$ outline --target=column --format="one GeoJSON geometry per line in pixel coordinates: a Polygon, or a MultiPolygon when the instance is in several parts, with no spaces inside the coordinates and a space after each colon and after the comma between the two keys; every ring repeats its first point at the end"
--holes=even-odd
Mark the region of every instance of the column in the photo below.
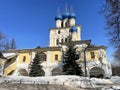
{"type": "Polygon", "coordinates": [[[48,65],[49,62],[50,64],[50,51],[47,51],[47,61],[46,59],[48,65]]]}
{"type": "Polygon", "coordinates": [[[45,73],[45,76],[51,76],[52,75],[51,71],[49,67],[48,67],[44,69],[45,73]]]}

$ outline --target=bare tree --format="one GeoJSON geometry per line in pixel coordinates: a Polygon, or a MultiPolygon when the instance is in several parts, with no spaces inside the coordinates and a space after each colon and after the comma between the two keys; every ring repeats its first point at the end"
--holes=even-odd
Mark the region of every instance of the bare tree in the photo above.
{"type": "Polygon", "coordinates": [[[4,46],[4,50],[9,50],[10,49],[10,45],[9,40],[6,40],[4,46]]]}
{"type": "Polygon", "coordinates": [[[12,49],[16,49],[16,43],[14,38],[12,39],[10,45],[11,43],[10,48],[12,49]]]}
{"type": "Polygon", "coordinates": [[[4,46],[4,50],[9,50],[16,49],[16,45],[14,37],[12,40],[6,40],[4,46]]]}
{"type": "Polygon", "coordinates": [[[5,44],[5,40],[6,36],[2,33],[0,31],[0,50],[4,50],[5,44]]]}
{"type": "Polygon", "coordinates": [[[110,41],[110,42],[115,48],[119,48],[120,46],[120,0],[106,0],[104,6],[101,11],[103,12],[101,13],[105,16],[106,26],[108,31],[107,31],[110,41]]]}
{"type": "Polygon", "coordinates": [[[0,50],[7,50],[12,49],[16,49],[16,43],[14,37],[12,40],[8,40],[6,36],[2,33],[0,31],[0,50]]]}
{"type": "Polygon", "coordinates": [[[105,3],[101,11],[103,15],[105,18],[107,30],[107,33],[109,37],[109,40],[112,46],[113,46],[117,49],[116,50],[114,54],[114,59],[120,62],[120,0],[105,0],[105,3]]]}
{"type": "Polygon", "coordinates": [[[116,61],[117,65],[120,65],[120,48],[119,48],[115,51],[114,56],[114,60],[116,61]]]}
{"type": "Polygon", "coordinates": [[[115,75],[120,76],[120,66],[119,65],[115,66],[117,65],[112,65],[112,72],[113,76],[117,76],[115,75]]]}

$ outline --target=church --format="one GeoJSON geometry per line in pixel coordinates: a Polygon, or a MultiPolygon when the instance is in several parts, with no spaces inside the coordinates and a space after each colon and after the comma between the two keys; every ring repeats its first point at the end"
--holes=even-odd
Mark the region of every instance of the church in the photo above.
{"type": "Polygon", "coordinates": [[[78,25],[76,22],[76,15],[71,8],[70,12],[67,8],[63,14],[57,13],[59,14],[55,17],[55,21],[56,27],[52,28],[49,29],[49,46],[44,48],[40,47],[30,49],[12,50],[2,51],[0,54],[0,75],[3,76],[11,75],[16,76],[28,76],[29,74],[30,68],[30,64],[33,60],[37,52],[40,52],[41,57],[42,61],[42,64],[44,72],[44,76],[49,76],[62,75],[62,67],[64,58],[63,56],[65,52],[67,47],[66,44],[68,41],[68,36],[70,35],[72,36],[72,40],[75,44],[75,47],[77,47],[77,51],[75,52],[78,52],[80,57],[77,61],[77,62],[82,69],[83,76],[85,73],[85,67],[84,62],[86,59],[86,68],[87,76],[94,77],[98,77],[103,76],[101,77],[107,78],[111,77],[112,73],[111,69],[111,65],[107,60],[106,55],[106,51],[107,47],[105,46],[95,45],[91,43],[91,40],[81,40],[81,25],[78,25]]]}

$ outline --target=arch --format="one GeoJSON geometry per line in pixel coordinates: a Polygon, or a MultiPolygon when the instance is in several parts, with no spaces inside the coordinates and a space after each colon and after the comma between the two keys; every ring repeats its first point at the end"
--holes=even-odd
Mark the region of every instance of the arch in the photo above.
{"type": "Polygon", "coordinates": [[[22,76],[28,76],[28,73],[26,69],[19,69],[18,71],[21,77],[22,76]]]}
{"type": "Polygon", "coordinates": [[[90,69],[90,77],[91,77],[104,78],[105,73],[103,69],[99,67],[92,67],[94,68],[90,69]]]}
{"type": "Polygon", "coordinates": [[[80,68],[82,67],[79,67],[80,72],[81,73],[77,75],[81,76],[84,76],[84,71],[80,68]]]}
{"type": "Polygon", "coordinates": [[[67,20],[65,23],[65,27],[69,27],[69,22],[67,20]]]}
{"type": "Polygon", "coordinates": [[[64,27],[63,21],[61,24],[61,27],[64,27]]]}
{"type": "Polygon", "coordinates": [[[42,73],[41,71],[43,77],[44,75],[45,77],[45,72],[42,68],[42,73]]]}
{"type": "Polygon", "coordinates": [[[56,40],[56,45],[60,44],[59,43],[59,39],[56,40]]]}
{"type": "Polygon", "coordinates": [[[45,53],[41,52],[40,53],[41,61],[46,61],[46,57],[47,57],[45,53]]]}
{"type": "Polygon", "coordinates": [[[64,39],[61,39],[62,44],[64,41],[64,39]]]}
{"type": "Polygon", "coordinates": [[[68,41],[66,37],[65,40],[66,43],[68,41]]]}
{"type": "Polygon", "coordinates": [[[61,33],[59,29],[58,32],[59,35],[61,33]]]}
{"type": "Polygon", "coordinates": [[[54,76],[58,75],[62,75],[63,73],[61,68],[57,67],[56,69],[55,67],[52,71],[52,75],[54,76]]]}

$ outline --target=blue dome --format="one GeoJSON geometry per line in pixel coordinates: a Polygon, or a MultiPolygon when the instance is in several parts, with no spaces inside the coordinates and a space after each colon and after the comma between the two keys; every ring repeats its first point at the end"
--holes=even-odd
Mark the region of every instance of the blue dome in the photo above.
{"type": "Polygon", "coordinates": [[[77,32],[77,29],[74,25],[72,28],[71,26],[70,32],[77,32]]]}
{"type": "Polygon", "coordinates": [[[62,16],[64,17],[62,18],[69,18],[70,14],[69,12],[65,12],[62,16]]]}
{"type": "Polygon", "coordinates": [[[70,18],[76,18],[76,17],[75,13],[71,13],[69,17],[70,18]]]}
{"type": "Polygon", "coordinates": [[[55,20],[62,20],[63,19],[61,15],[59,15],[55,17],[55,20]]]}

